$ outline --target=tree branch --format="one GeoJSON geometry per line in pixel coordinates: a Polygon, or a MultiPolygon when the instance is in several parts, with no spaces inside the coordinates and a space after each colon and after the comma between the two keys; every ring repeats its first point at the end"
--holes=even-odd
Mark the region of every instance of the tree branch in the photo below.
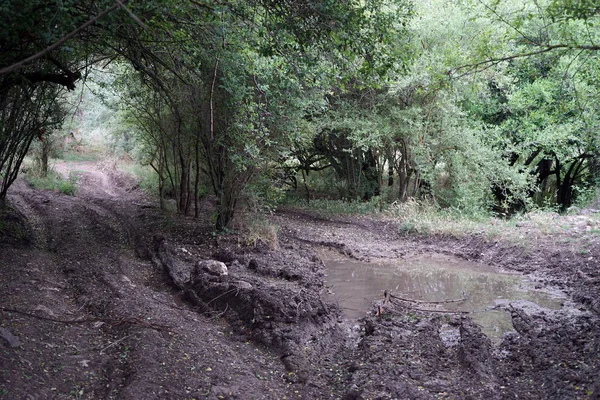
{"type": "Polygon", "coordinates": [[[473,73],[482,71],[501,62],[546,53],[557,49],[572,50],[577,50],[600,51],[600,45],[581,45],[559,44],[554,45],[549,45],[534,51],[509,55],[504,57],[490,59],[472,64],[463,65],[447,71],[446,75],[451,76],[460,71],[468,68],[468,71],[454,77],[456,78],[460,78],[473,73]],[[484,68],[477,69],[482,66],[484,68]]]}
{"type": "Polygon", "coordinates": [[[31,56],[19,62],[13,64],[0,70],[0,75],[6,74],[19,69],[27,65],[27,64],[40,58],[57,48],[73,37],[116,9],[128,2],[128,0],[123,0],[121,1],[117,1],[116,4],[97,15],[86,22],[51,45],[31,56]]]}

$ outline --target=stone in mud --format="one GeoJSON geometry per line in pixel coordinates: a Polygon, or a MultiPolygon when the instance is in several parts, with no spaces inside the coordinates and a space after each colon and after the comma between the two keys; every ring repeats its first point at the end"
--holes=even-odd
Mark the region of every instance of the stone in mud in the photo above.
{"type": "Polygon", "coordinates": [[[310,363],[303,357],[292,354],[288,355],[281,356],[281,360],[289,374],[286,376],[286,380],[292,383],[306,383],[309,378],[310,363]]]}
{"type": "Polygon", "coordinates": [[[228,270],[226,265],[222,262],[214,260],[202,260],[197,262],[196,267],[196,273],[197,275],[200,271],[204,271],[212,275],[219,276],[224,276],[228,275],[228,270]]]}
{"type": "Polygon", "coordinates": [[[154,238],[158,258],[156,262],[163,265],[175,285],[179,288],[183,288],[187,285],[191,278],[191,274],[192,266],[188,263],[180,261],[176,253],[163,237],[158,236],[154,238]]]}
{"type": "Polygon", "coordinates": [[[2,338],[13,348],[19,347],[21,344],[20,340],[7,329],[5,328],[0,328],[0,337],[2,338]]]}
{"type": "Polygon", "coordinates": [[[238,398],[238,389],[234,387],[233,388],[229,387],[219,386],[213,386],[211,389],[209,399],[211,400],[215,399],[222,400],[238,398]]]}

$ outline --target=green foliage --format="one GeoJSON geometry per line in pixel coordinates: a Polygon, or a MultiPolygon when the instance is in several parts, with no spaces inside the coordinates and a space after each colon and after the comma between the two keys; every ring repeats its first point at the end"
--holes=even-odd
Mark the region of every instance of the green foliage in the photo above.
{"type": "MultiPolygon", "coordinates": [[[[365,212],[386,208],[383,201],[428,202],[450,213],[515,213],[538,204],[564,209],[591,196],[598,184],[600,111],[597,99],[600,82],[598,51],[600,16],[596,2],[589,0],[500,1],[380,0],[270,2],[261,0],[188,2],[165,0],[127,4],[135,19],[112,1],[55,3],[4,1],[0,6],[0,68],[10,69],[0,80],[0,200],[4,197],[28,148],[43,163],[51,154],[77,158],[103,154],[107,144],[114,155],[129,154],[148,168],[138,171],[142,186],[165,199],[174,199],[178,213],[198,215],[198,200],[209,192],[217,196],[216,229],[227,229],[241,204],[254,211],[272,211],[283,198],[283,181],[295,186],[303,198],[326,197],[361,201],[311,203],[310,207],[324,207],[327,212],[365,212]],[[67,33],[102,12],[102,21],[77,32],[71,39],[23,66],[20,59],[55,44],[67,33]],[[63,94],[85,76],[89,91],[63,94]],[[42,128],[52,132],[53,143],[35,140],[42,128]],[[103,61],[95,73],[87,67],[99,59],[103,61]]],[[[419,230],[417,222],[407,221],[407,230],[419,230]]]]}
{"type": "Polygon", "coordinates": [[[66,179],[52,169],[49,169],[46,177],[41,176],[32,171],[27,174],[26,178],[29,183],[37,189],[44,190],[51,190],[60,192],[66,195],[73,196],[77,189],[77,174],[73,173],[66,179]]]}
{"type": "Polygon", "coordinates": [[[362,201],[358,200],[354,201],[320,199],[311,200],[308,205],[305,200],[294,197],[287,197],[284,204],[288,206],[303,208],[314,211],[326,216],[329,215],[362,215],[375,214],[379,212],[379,197],[374,197],[368,201],[362,201]]]}
{"type": "Polygon", "coordinates": [[[285,191],[283,187],[277,184],[279,183],[273,177],[261,174],[250,182],[244,189],[241,196],[247,208],[254,212],[274,212],[279,204],[282,202],[285,196],[285,191]]]}
{"type": "Polygon", "coordinates": [[[135,178],[135,180],[139,182],[139,188],[146,193],[150,195],[156,195],[159,191],[159,186],[158,177],[156,173],[148,166],[143,166],[136,163],[119,163],[118,166],[119,169],[129,175],[135,178]]]}

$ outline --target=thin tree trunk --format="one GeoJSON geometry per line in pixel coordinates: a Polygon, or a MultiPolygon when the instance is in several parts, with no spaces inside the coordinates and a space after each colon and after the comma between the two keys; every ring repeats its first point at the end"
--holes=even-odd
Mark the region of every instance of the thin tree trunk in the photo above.
{"type": "Polygon", "coordinates": [[[199,135],[200,130],[199,129],[195,144],[195,168],[196,168],[195,172],[194,193],[194,217],[197,218],[199,217],[199,193],[200,171],[200,154],[199,142],[200,140],[199,135]]]}
{"type": "Polygon", "coordinates": [[[307,174],[303,168],[302,171],[302,175],[305,189],[307,202],[308,206],[310,203],[310,193],[307,181],[307,174]]]}
{"type": "Polygon", "coordinates": [[[394,183],[394,170],[393,165],[394,165],[392,157],[388,157],[388,187],[393,187],[394,183]]]}

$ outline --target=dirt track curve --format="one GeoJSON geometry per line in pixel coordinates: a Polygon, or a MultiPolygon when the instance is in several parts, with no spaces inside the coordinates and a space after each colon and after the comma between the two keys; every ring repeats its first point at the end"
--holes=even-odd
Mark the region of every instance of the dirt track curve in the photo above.
{"type": "Polygon", "coordinates": [[[549,238],[532,251],[479,239],[423,238],[401,236],[394,222],[352,217],[325,220],[301,211],[283,210],[271,218],[279,228],[280,249],[274,250],[260,242],[252,248],[241,246],[235,236],[215,237],[210,226],[210,204],[200,221],[161,214],[154,202],[140,193],[130,179],[113,169],[103,169],[92,163],[60,164],[59,171],[78,171],[79,189],[75,196],[36,190],[20,179],[11,190],[8,200],[28,226],[26,238],[2,238],[0,247],[0,399],[411,399],[516,398],[591,399],[600,397],[600,249],[594,247],[584,254],[557,247],[549,238]],[[568,293],[577,311],[549,312],[515,309],[512,316],[516,331],[496,347],[468,317],[413,311],[366,318],[357,330],[345,323],[335,305],[322,301],[324,265],[313,252],[316,246],[332,248],[356,259],[399,258],[418,253],[440,253],[501,266],[540,277],[540,284],[556,286],[568,293]],[[228,275],[209,274],[195,264],[202,259],[216,259],[228,265],[228,275]],[[440,334],[443,325],[453,327],[459,336],[451,345],[440,334]]]}

